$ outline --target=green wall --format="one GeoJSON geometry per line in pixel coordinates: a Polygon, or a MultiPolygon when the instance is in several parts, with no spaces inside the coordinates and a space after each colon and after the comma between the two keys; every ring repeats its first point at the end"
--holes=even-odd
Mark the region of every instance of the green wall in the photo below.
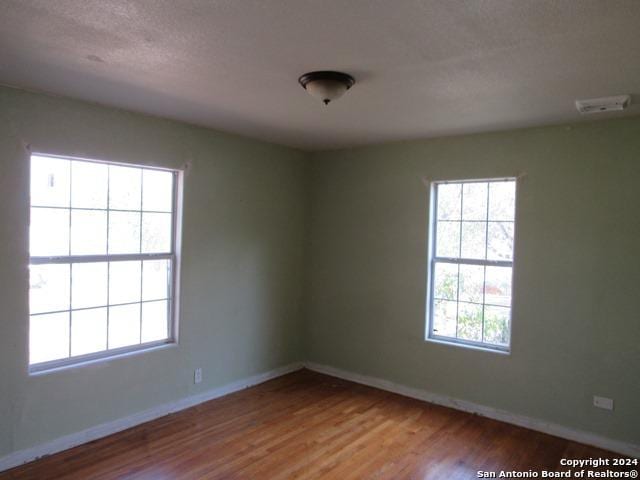
{"type": "Polygon", "coordinates": [[[297,361],[309,360],[630,442],[640,444],[640,322],[638,292],[640,272],[640,118],[400,143],[310,154],[166,120],[139,115],[77,101],[0,87],[0,433],[0,456],[32,446],[297,361]],[[179,168],[190,164],[185,180],[180,341],[178,346],[37,376],[27,375],[28,316],[28,147],[42,152],[179,168]],[[424,333],[428,201],[425,180],[499,177],[522,175],[518,197],[512,347],[510,356],[425,342],[424,333]],[[615,412],[597,410],[590,405],[594,394],[615,398],[615,412]],[[193,369],[203,367],[204,383],[193,385],[193,369]]]}
{"type": "Polygon", "coordinates": [[[296,361],[303,360],[301,329],[308,196],[306,182],[309,163],[302,152],[186,125],[84,103],[0,87],[0,341],[0,456],[222,385],[296,361]],[[33,150],[58,154],[178,168],[191,163],[185,179],[181,291],[180,341],[178,346],[39,376],[28,376],[28,247],[29,179],[28,144],[33,150]],[[193,385],[193,369],[203,367],[203,384],[193,385]]]}
{"type": "Polygon", "coordinates": [[[638,444],[640,440],[640,144],[640,117],[583,124],[389,144],[313,154],[312,175],[311,278],[308,296],[307,357],[312,361],[375,377],[638,444]],[[523,175],[518,191],[515,251],[512,353],[508,355],[424,342],[428,193],[424,180],[501,177],[523,175]],[[592,407],[593,394],[615,399],[614,413],[592,407]]]}

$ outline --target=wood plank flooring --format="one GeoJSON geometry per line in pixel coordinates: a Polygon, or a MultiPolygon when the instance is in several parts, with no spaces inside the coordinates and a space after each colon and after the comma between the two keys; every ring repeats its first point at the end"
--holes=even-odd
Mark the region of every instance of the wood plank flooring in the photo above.
{"type": "Polygon", "coordinates": [[[135,479],[139,480],[198,479],[432,479],[477,479],[477,471],[524,470],[567,470],[559,465],[561,458],[613,458],[619,455],[481,417],[434,405],[305,370],[301,370],[249,389],[226,396],[2,473],[0,479],[135,479]]]}

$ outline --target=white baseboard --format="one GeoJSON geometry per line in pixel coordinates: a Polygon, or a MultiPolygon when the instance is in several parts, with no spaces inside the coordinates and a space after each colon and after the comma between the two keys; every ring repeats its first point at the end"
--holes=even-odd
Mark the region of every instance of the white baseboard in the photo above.
{"type": "Polygon", "coordinates": [[[582,431],[545,421],[478,404],[471,402],[429,392],[425,390],[409,387],[386,380],[311,362],[306,362],[305,367],[314,371],[394,393],[462,411],[476,414],[493,419],[573,441],[633,457],[640,458],[640,445],[633,444],[611,439],[592,433],[582,431]]]}
{"type": "Polygon", "coordinates": [[[250,387],[303,368],[303,363],[294,363],[224,385],[205,392],[152,408],[120,419],[95,426],[82,431],[64,436],[37,446],[14,452],[0,459],[0,472],[34,460],[43,456],[52,454],[107,436],[152,420],[240,390],[250,387]]]}
{"type": "Polygon", "coordinates": [[[351,372],[310,362],[312,363],[295,363],[233,382],[211,390],[137,413],[124,418],[109,422],[75,433],[61,437],[46,443],[12,453],[0,459],[0,472],[31,461],[41,457],[59,452],[118,432],[149,421],[264,382],[300,369],[304,366],[311,370],[409,397],[479,415],[589,445],[634,457],[640,457],[640,445],[623,442],[544,421],[465,401],[398,384],[387,380],[351,372]]]}

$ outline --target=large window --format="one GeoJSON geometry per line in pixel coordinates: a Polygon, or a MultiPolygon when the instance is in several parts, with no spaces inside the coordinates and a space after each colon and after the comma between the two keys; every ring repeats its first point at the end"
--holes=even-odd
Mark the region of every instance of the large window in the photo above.
{"type": "Polygon", "coordinates": [[[41,370],[171,342],[174,338],[177,221],[176,223],[178,173],[174,171],[33,154],[31,158],[30,275],[30,297],[29,362],[32,370],[41,370]]]}
{"type": "Polygon", "coordinates": [[[435,182],[432,188],[432,210],[428,307],[428,337],[432,339],[499,350],[508,351],[510,342],[511,303],[516,183],[514,178],[483,181],[435,182]]]}

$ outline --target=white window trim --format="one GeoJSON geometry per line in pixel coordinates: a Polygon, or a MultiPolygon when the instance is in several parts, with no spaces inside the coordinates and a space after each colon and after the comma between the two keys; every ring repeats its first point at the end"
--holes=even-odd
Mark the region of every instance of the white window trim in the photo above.
{"type": "MultiPolygon", "coordinates": [[[[49,372],[108,360],[178,344],[180,300],[180,275],[183,201],[183,184],[184,174],[183,170],[121,162],[91,159],[32,151],[29,156],[29,162],[33,156],[75,161],[79,161],[170,172],[173,174],[172,210],[172,226],[171,253],[157,253],[47,256],[29,256],[29,265],[86,263],[131,260],[148,260],[171,259],[171,298],[169,302],[168,323],[168,335],[166,339],[149,342],[92,353],[27,365],[29,374],[38,375],[49,372]]],[[[150,301],[142,301],[133,303],[146,303],[150,301]]]]}
{"type": "Polygon", "coordinates": [[[513,288],[517,210],[514,205],[514,247],[511,261],[482,260],[459,258],[439,257],[435,256],[437,237],[437,186],[445,184],[483,183],[490,182],[511,181],[515,182],[515,203],[517,207],[518,189],[518,177],[495,177],[495,178],[438,180],[429,182],[429,207],[427,284],[425,341],[445,345],[461,347],[482,351],[509,355],[511,351],[511,341],[513,329],[512,325],[513,311],[513,288]],[[509,345],[499,345],[445,336],[440,336],[433,333],[434,289],[435,265],[439,262],[444,263],[492,266],[510,266],[512,275],[511,283],[512,287],[509,324],[509,345]]]}

